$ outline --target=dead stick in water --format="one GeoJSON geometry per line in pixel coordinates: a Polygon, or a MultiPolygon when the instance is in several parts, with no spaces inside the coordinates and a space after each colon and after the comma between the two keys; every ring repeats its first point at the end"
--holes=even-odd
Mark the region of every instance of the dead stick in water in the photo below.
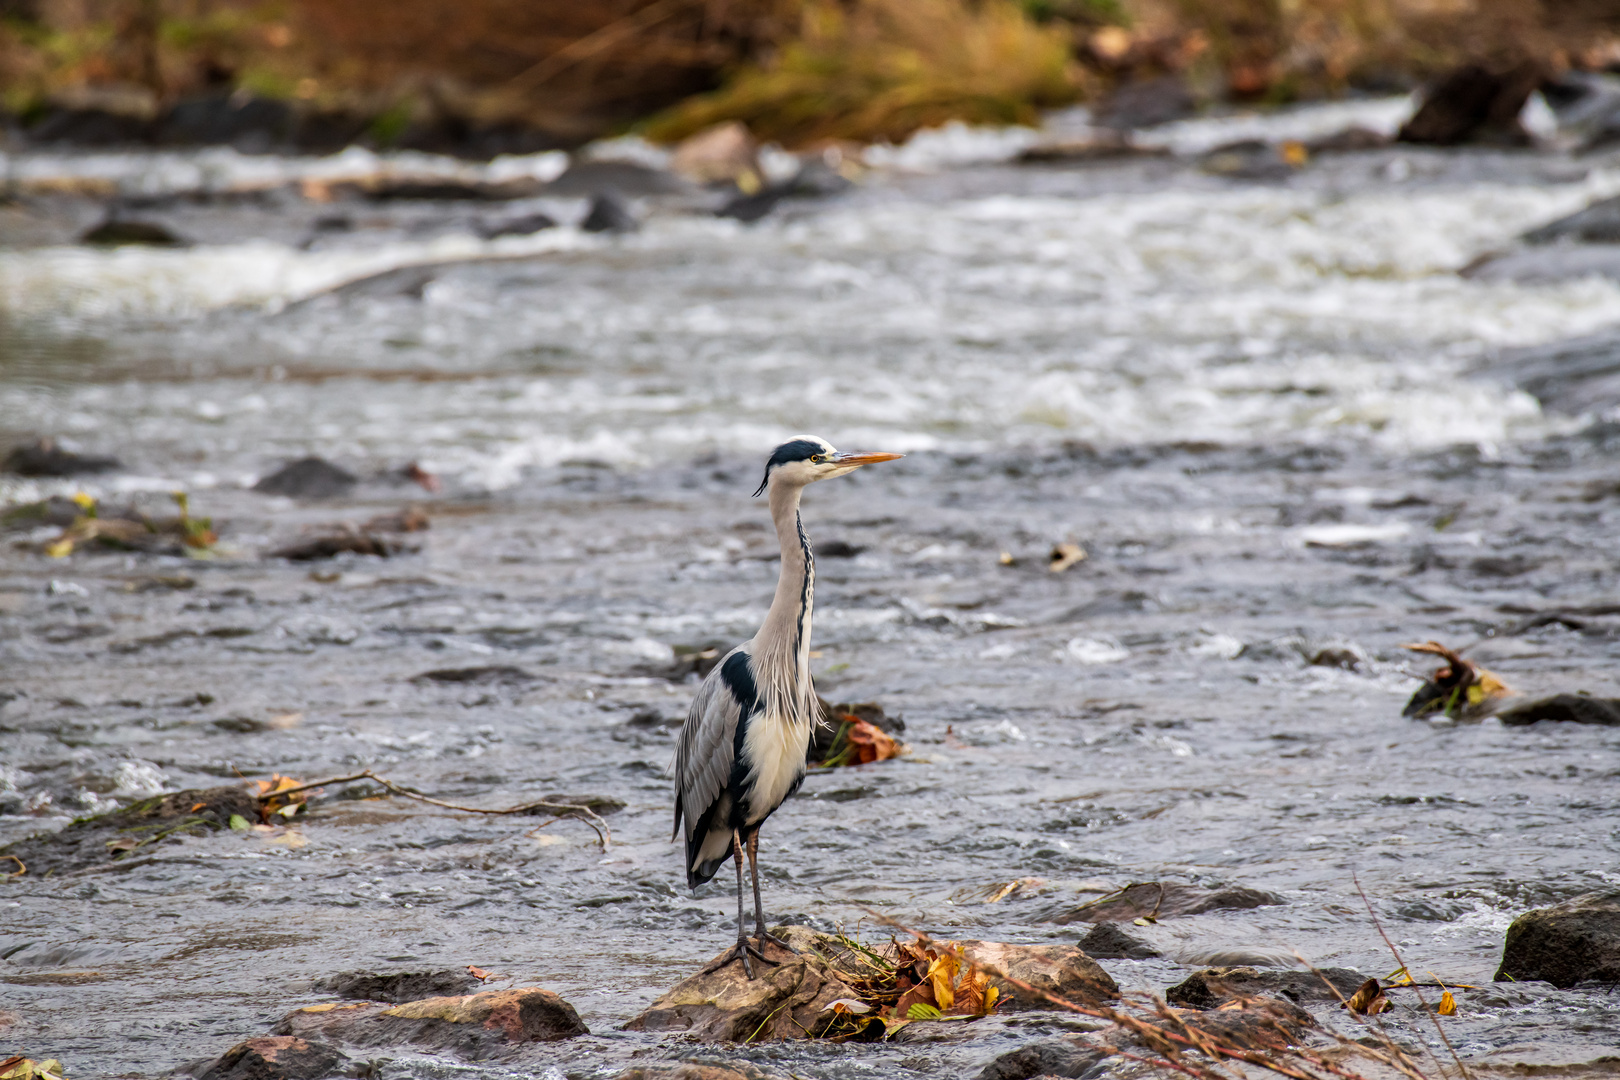
{"type": "Polygon", "coordinates": [[[547,810],[557,813],[561,817],[576,817],[582,820],[597,833],[600,844],[605,852],[611,841],[611,833],[604,819],[585,805],[538,800],[511,807],[494,809],[465,806],[440,800],[412,791],[376,774],[369,769],[355,774],[331,778],[261,794],[256,798],[262,802],[331,785],[364,781],[375,782],[392,794],[456,811],[495,816],[524,814],[536,810],[547,810]]]}

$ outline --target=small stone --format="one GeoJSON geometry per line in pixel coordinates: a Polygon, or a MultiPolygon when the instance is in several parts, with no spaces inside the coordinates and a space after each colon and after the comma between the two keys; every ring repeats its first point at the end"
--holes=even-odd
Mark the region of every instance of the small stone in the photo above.
{"type": "Polygon", "coordinates": [[[1147,959],[1162,956],[1161,952],[1151,944],[1124,931],[1117,923],[1104,922],[1096,924],[1078,941],[1078,947],[1091,957],[1105,959],[1147,959]]]}
{"type": "Polygon", "coordinates": [[[81,454],[62,448],[54,439],[42,438],[32,443],[17,446],[6,456],[2,471],[29,477],[65,477],[88,473],[98,473],[121,468],[121,463],[114,457],[81,454]]]}
{"type": "Polygon", "coordinates": [[[1281,898],[1269,892],[1245,887],[1228,887],[1209,889],[1198,886],[1155,882],[1134,884],[1117,894],[1111,894],[1080,906],[1051,920],[1060,926],[1079,921],[1094,922],[1131,922],[1138,918],[1161,919],[1167,917],[1201,914],[1218,910],[1243,910],[1282,904],[1281,898]]]}
{"type": "Polygon", "coordinates": [[[1171,1004],[1204,1010],[1217,1008],[1229,1001],[1260,997],[1266,995],[1278,995],[1296,1004],[1312,1002],[1334,1002],[1351,997],[1367,977],[1351,969],[1331,968],[1314,971],[1262,971],[1252,967],[1213,967],[1197,971],[1165,992],[1165,1000],[1171,1004]]]}
{"type": "Polygon", "coordinates": [[[1612,726],[1620,726],[1620,699],[1596,698],[1573,694],[1560,694],[1514,706],[1498,714],[1499,721],[1505,726],[1526,726],[1543,721],[1612,726]]]}
{"type": "Polygon", "coordinates": [[[84,232],[79,239],[82,243],[98,246],[119,246],[138,245],[164,247],[184,247],[187,243],[171,230],[159,223],[123,218],[112,218],[84,232]]]}
{"type": "Polygon", "coordinates": [[[327,498],[346,494],[357,482],[356,476],[318,457],[311,456],[290,463],[254,484],[252,490],[263,494],[278,495],[300,498],[327,498]]]}
{"type": "Polygon", "coordinates": [[[1050,1076],[1069,1078],[1081,1078],[1108,1057],[1106,1051],[1075,1039],[1054,1038],[1037,1040],[995,1058],[978,1074],[978,1080],[1028,1080],[1035,1077],[1050,1076]]]}
{"type": "Polygon", "coordinates": [[[579,226],[585,232],[606,232],[621,233],[638,231],[640,223],[621,199],[610,192],[602,192],[593,198],[589,211],[579,226]]]}
{"type": "Polygon", "coordinates": [[[1515,919],[1507,931],[1501,964],[1494,977],[1498,981],[1544,981],[1563,990],[1585,981],[1620,982],[1620,892],[1588,894],[1559,905],[1529,911],[1515,919]]]}
{"type": "Polygon", "coordinates": [[[556,227],[558,223],[555,219],[545,213],[533,213],[489,222],[481,223],[478,227],[479,236],[487,240],[508,236],[525,236],[556,227]]]}
{"type": "Polygon", "coordinates": [[[346,1056],[329,1046],[290,1036],[272,1036],[251,1039],[234,1046],[197,1076],[197,1080],[322,1080],[329,1077],[352,1075],[352,1064],[346,1056]]]}

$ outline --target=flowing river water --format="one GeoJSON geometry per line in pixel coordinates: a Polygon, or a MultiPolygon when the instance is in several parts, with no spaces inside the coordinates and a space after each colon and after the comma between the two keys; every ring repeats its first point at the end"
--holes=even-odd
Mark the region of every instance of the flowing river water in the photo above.
{"type": "MultiPolygon", "coordinates": [[[[0,209],[0,436],[58,436],[123,459],[123,471],[71,482],[0,478],[6,503],[82,491],[159,511],[178,487],[221,533],[217,559],[39,550],[55,529],[6,533],[0,560],[0,844],[163,791],[283,774],[307,780],[371,769],[443,799],[496,806],[559,793],[622,799],[606,853],[580,823],[484,818],[332,789],[290,826],[183,839],[105,871],[0,883],[0,1050],[63,1059],[69,1076],[157,1076],[267,1030],[336,971],[481,967],[562,993],[594,1033],[486,1066],[412,1054],[375,1062],[374,1076],[614,1076],[630,1062],[690,1057],[695,1048],[619,1027],[734,934],[727,875],[690,894],[669,836],[671,735],[696,685],[668,675],[675,655],[751,636],[776,579],[775,539],[753,489],[768,449],[798,431],[909,457],[808,490],[804,525],[820,546],[813,665],[825,697],[877,703],[906,721],[907,757],[812,775],[761,834],[770,917],[880,935],[869,909],[945,936],[1038,943],[1079,937],[1051,917],[1133,880],[1255,886],[1285,902],[1132,927],[1165,956],[1103,962],[1123,987],[1158,992],[1208,962],[1394,969],[1356,881],[1413,970],[1465,985],[1448,1038],[1480,1075],[1605,1075],[1620,1043],[1620,998],[1601,989],[1491,984],[1506,925],[1523,910],[1620,883],[1620,735],[1608,727],[1403,720],[1422,661],[1397,646],[1432,638],[1460,646],[1523,692],[1620,695],[1618,427],[1600,415],[1558,415],[1482,371],[1499,354],[1620,326],[1620,282],[1593,277],[1544,284],[1470,280],[1456,271],[1535,226],[1620,191],[1620,156],[1395,148],[1321,158],[1287,180],[1249,183],[1209,175],[1183,154],[1064,167],[947,159],[869,173],[849,194],[784,206],[755,225],[653,207],[640,233],[478,239],[480,222],[508,211],[453,203],[333,207],[296,198],[159,204],[192,247],[98,251],[66,242],[102,212],[80,196],[37,196],[0,209]],[[395,511],[415,502],[433,519],[415,554],[307,564],[262,557],[314,526],[395,511]],[[301,503],[246,490],[284,461],[314,452],[362,476],[349,496],[301,503]],[[482,666],[521,670],[481,684],[422,681],[423,671],[482,666]],[[1070,540],[1090,558],[1051,574],[1046,553],[1070,540]],[[413,461],[444,481],[433,496],[397,477],[413,461]],[[1352,668],[1308,664],[1324,646],[1357,658],[1352,668]],[[995,904],[997,885],[1039,879],[995,904]]],[[[960,1076],[1061,1021],[1012,1015],[938,1041],[750,1048],[743,1056],[805,1077],[960,1076]]],[[[172,155],[106,155],[30,165],[164,176],[172,155]]],[[[1399,1015],[1391,1029],[1415,1046],[1435,1041],[1428,1022],[1399,1015]]],[[[1220,122],[1195,122],[1174,137],[1220,142],[1220,122]]],[[[535,205],[574,221],[580,204],[540,198],[535,205]]]]}

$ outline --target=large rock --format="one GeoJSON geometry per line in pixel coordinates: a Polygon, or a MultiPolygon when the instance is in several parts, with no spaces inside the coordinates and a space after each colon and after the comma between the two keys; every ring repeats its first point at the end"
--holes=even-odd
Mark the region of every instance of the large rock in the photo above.
{"type": "Polygon", "coordinates": [[[1272,893],[1245,887],[1225,887],[1214,889],[1182,884],[1153,882],[1132,884],[1125,889],[1079,906],[1050,920],[1060,926],[1076,922],[1129,922],[1146,917],[1158,919],[1232,909],[1240,910],[1283,904],[1282,899],[1272,893]]]}
{"type": "Polygon", "coordinates": [[[240,827],[259,821],[259,802],[244,786],[231,785],[208,789],[191,789],[146,799],[120,810],[77,820],[59,831],[27,838],[0,849],[0,855],[13,856],[25,863],[29,876],[57,875],[109,866],[116,862],[149,853],[157,845],[184,835],[201,835],[230,827],[233,817],[241,818],[240,827]]]}
{"type": "Polygon", "coordinates": [[[88,473],[97,473],[121,468],[120,462],[114,457],[81,454],[65,449],[49,437],[13,447],[1,467],[6,472],[32,477],[65,477],[88,473]]]}
{"type": "MultiPolygon", "coordinates": [[[[1508,382],[1536,398],[1545,410],[1573,415],[1601,412],[1620,403],[1620,333],[1610,331],[1541,345],[1506,350],[1480,375],[1508,382]]],[[[1529,255],[1590,251],[1606,252],[1613,264],[1614,276],[1620,279],[1620,246],[1565,249],[1562,245],[1525,252],[1529,255]]]]}
{"type": "Polygon", "coordinates": [[[423,999],[389,1007],[370,1002],[310,1006],[290,1013],[275,1027],[275,1034],[343,1043],[363,1047],[406,1045],[421,1049],[448,1051],[472,1061],[500,1055],[516,1044],[556,1041],[590,1033],[572,1006],[553,992],[538,987],[423,999]]]}
{"type": "Polygon", "coordinates": [[[1176,1011],[1173,1018],[1150,1022],[1152,1026],[1185,1036],[1189,1031],[1199,1038],[1242,1049],[1265,1050],[1279,1049],[1297,1043],[1308,1030],[1318,1026],[1313,1017],[1299,1006],[1278,999],[1252,998],[1208,1011],[1176,1011]]]}
{"type": "Polygon", "coordinates": [[[834,1001],[857,996],[822,957],[811,952],[796,953],[768,945],[770,959],[780,961],[773,965],[754,963],[756,978],[749,980],[739,959],[693,976],[676,985],[625,1026],[627,1030],[681,1033],[703,1042],[751,1042],[808,1038],[826,1023],[825,1016],[834,1001]]]}
{"type": "Polygon", "coordinates": [[[1315,971],[1262,971],[1252,967],[1217,967],[1200,970],[1166,991],[1165,1000],[1171,1004],[1203,1010],[1218,1008],[1229,1001],[1250,999],[1268,995],[1278,995],[1295,1004],[1310,1002],[1333,1002],[1351,997],[1366,979],[1365,975],[1348,969],[1332,968],[1315,971]]]}
{"type": "MultiPolygon", "coordinates": [[[[1118,998],[1118,985],[1099,965],[1076,946],[1064,944],[1032,946],[976,941],[961,941],[960,945],[967,961],[998,970],[1041,991],[1079,1003],[1118,998]]],[[[1061,1008],[1039,994],[1016,986],[1004,979],[992,975],[989,982],[999,990],[1002,1010],[1061,1008]]]]}
{"type": "Polygon", "coordinates": [[[1594,202],[1584,209],[1527,232],[1521,238],[1529,244],[1544,244],[1560,241],[1587,243],[1620,243],[1620,195],[1594,202]]]}
{"type": "Polygon", "coordinates": [[[1620,892],[1588,894],[1559,905],[1529,911],[1514,920],[1507,931],[1501,965],[1495,976],[1495,980],[1544,981],[1563,989],[1585,981],[1620,982],[1620,892]]]}
{"type": "Polygon", "coordinates": [[[197,1080],[324,1080],[329,1077],[357,1075],[353,1062],[332,1047],[291,1036],[273,1036],[250,1039],[233,1047],[213,1063],[197,1074],[197,1080]]]}

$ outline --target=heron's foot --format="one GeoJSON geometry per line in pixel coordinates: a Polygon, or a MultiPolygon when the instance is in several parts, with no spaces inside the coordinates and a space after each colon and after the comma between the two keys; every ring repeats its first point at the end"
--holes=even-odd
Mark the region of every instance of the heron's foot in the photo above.
{"type": "Polygon", "coordinates": [[[762,927],[757,927],[755,939],[759,950],[763,950],[767,944],[772,944],[790,953],[796,952],[789,943],[769,933],[762,927]]]}
{"type": "Polygon", "coordinates": [[[707,974],[725,966],[735,960],[741,959],[748,978],[752,980],[756,977],[749,957],[767,965],[776,966],[781,962],[769,958],[757,947],[744,938],[740,938],[732,947],[705,966],[698,974],[707,974]]]}

